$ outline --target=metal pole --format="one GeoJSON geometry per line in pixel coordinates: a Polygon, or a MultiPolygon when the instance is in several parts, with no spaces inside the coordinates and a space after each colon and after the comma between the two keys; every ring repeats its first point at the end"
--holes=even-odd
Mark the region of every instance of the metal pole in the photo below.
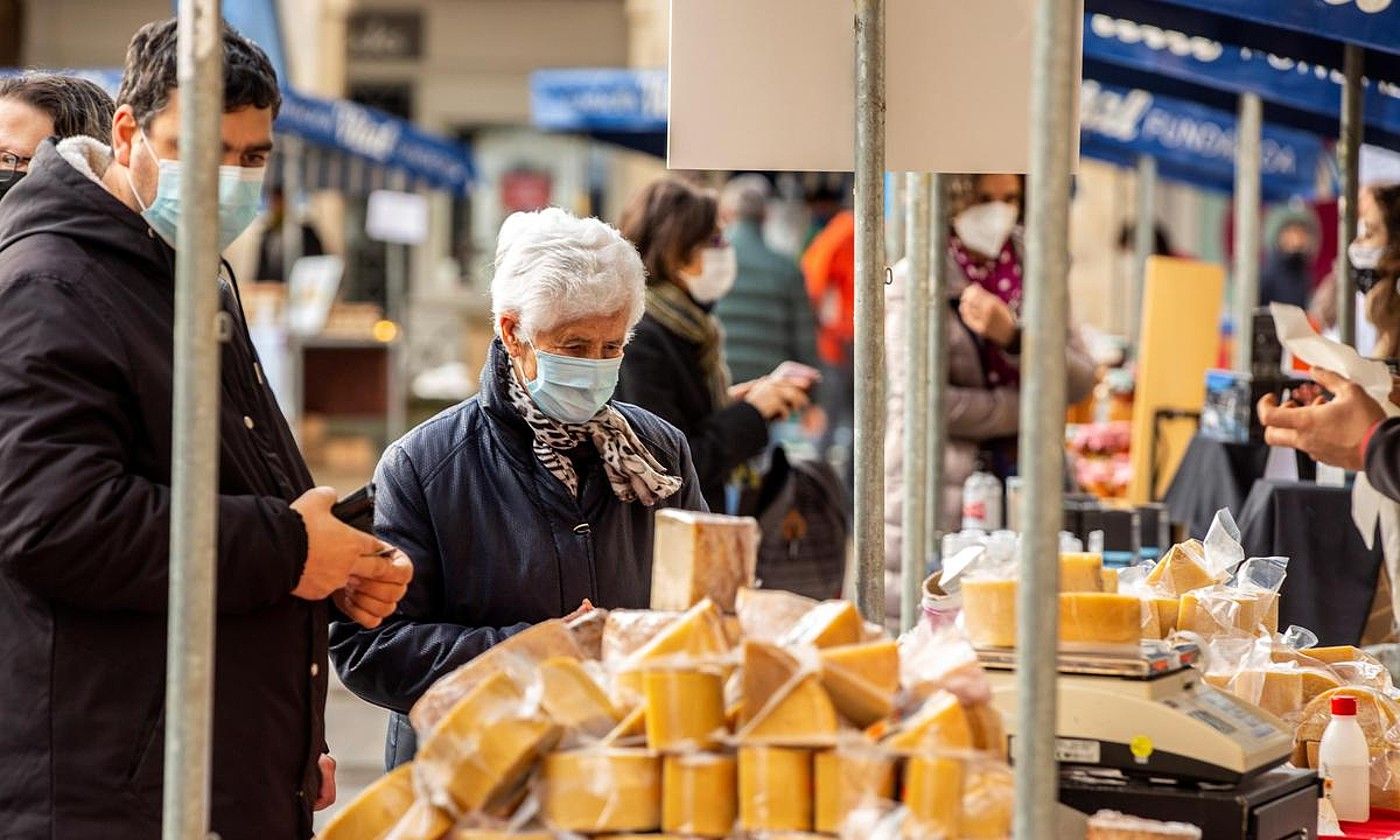
{"type": "Polygon", "coordinates": [[[1054,750],[1057,715],[1058,600],[1052,595],[1059,590],[1058,536],[1062,521],[1066,379],[1065,353],[1068,335],[1068,219],[1078,86],[1077,34],[1082,6],[1074,0],[1039,0],[1035,31],[1032,102],[1025,324],[1019,452],[1021,474],[1025,477],[1020,564],[1017,676],[1018,724],[1014,758],[1018,799],[1014,827],[1017,840],[1055,838],[1058,777],[1054,750]]]}
{"type": "Polygon", "coordinates": [[[181,158],[186,177],[181,179],[180,201],[186,209],[177,233],[170,570],[167,659],[163,837],[167,840],[201,840],[208,835],[214,660],[218,462],[218,417],[220,393],[219,324],[218,164],[221,156],[220,127],[223,93],[220,0],[180,0],[178,30],[178,82],[181,92],[181,158]]]}
{"type": "Polygon", "coordinates": [[[1257,94],[1245,93],[1240,96],[1235,173],[1235,253],[1234,370],[1248,374],[1252,364],[1253,313],[1258,304],[1260,265],[1260,226],[1262,102],[1257,94]]]}
{"type": "Polygon", "coordinates": [[[932,176],[924,173],[910,173],[907,177],[907,204],[906,245],[908,276],[905,307],[906,355],[903,454],[904,468],[903,497],[904,537],[902,541],[901,631],[912,629],[920,610],[920,589],[928,556],[927,549],[928,511],[925,505],[930,454],[928,444],[930,411],[929,398],[929,325],[933,313],[930,306],[930,212],[932,176]]]}
{"type": "Polygon", "coordinates": [[[854,353],[855,403],[855,548],[857,561],[856,602],[866,620],[879,624],[884,623],[884,492],[883,469],[885,425],[884,380],[884,279],[883,186],[885,146],[885,0],[856,0],[856,212],[854,353]]]}
{"type": "Polygon", "coordinates": [[[930,317],[926,353],[928,357],[929,405],[928,464],[925,507],[927,519],[925,557],[941,559],[941,522],[943,518],[945,470],[945,453],[947,446],[946,396],[948,388],[948,271],[948,175],[933,175],[930,215],[931,232],[930,237],[931,270],[930,285],[930,317]]]}
{"type": "Polygon", "coordinates": [[[1135,231],[1134,275],[1131,282],[1130,305],[1128,326],[1132,347],[1137,345],[1141,327],[1141,312],[1145,283],[1145,276],[1148,258],[1153,254],[1155,241],[1157,162],[1153,156],[1144,154],[1138,157],[1137,172],[1137,217],[1135,231]]]}
{"type": "MultiPolygon", "coordinates": [[[[1342,343],[1350,345],[1355,343],[1355,282],[1350,270],[1347,247],[1356,237],[1358,213],[1359,171],[1359,153],[1364,123],[1362,78],[1364,57],[1363,49],[1356,45],[1346,45],[1344,58],[1345,80],[1343,91],[1338,153],[1342,179],[1342,199],[1339,217],[1339,246],[1335,272],[1337,296],[1337,323],[1342,343]]],[[[1367,354],[1371,348],[1361,348],[1367,354]]]]}
{"type": "Polygon", "coordinates": [[[915,173],[906,173],[902,178],[900,173],[892,173],[891,183],[894,187],[889,202],[894,211],[888,216],[885,246],[887,261],[892,264],[906,256],[906,209],[908,205],[908,180],[915,173]]]}

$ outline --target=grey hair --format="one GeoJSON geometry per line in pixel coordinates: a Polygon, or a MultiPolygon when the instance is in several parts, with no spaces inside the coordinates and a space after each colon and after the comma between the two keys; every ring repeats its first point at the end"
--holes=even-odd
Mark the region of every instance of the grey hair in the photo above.
{"type": "Polygon", "coordinates": [[[629,331],[642,319],[645,303],[645,270],[637,250],[615,228],[595,218],[579,218],[557,207],[538,211],[513,213],[502,225],[498,237],[491,291],[493,314],[499,330],[499,317],[509,314],[519,319],[524,338],[530,340],[540,333],[581,318],[627,313],[629,331]]]}
{"type": "Polygon", "coordinates": [[[772,194],[772,187],[767,178],[758,174],[744,174],[733,178],[727,182],[722,191],[720,199],[721,214],[731,215],[740,220],[751,221],[761,221],[766,213],[768,201],[772,194]]]}

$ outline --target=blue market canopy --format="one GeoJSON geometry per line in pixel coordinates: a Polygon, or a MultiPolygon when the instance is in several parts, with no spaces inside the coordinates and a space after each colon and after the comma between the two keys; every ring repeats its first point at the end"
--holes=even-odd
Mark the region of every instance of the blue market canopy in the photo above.
{"type": "MultiPolygon", "coordinates": [[[[1343,77],[1337,70],[1245,47],[1104,14],[1086,15],[1084,36],[1085,74],[1102,81],[1147,89],[1153,92],[1222,109],[1234,109],[1238,93],[1255,92],[1265,102],[1265,121],[1326,136],[1337,134],[1343,77]]],[[[1364,94],[1367,143],[1400,149],[1400,84],[1366,79],[1364,94]]]]}
{"type": "Polygon", "coordinates": [[[531,104],[532,124],[544,130],[584,134],[600,140],[658,156],[665,156],[668,119],[667,70],[662,70],[606,69],[537,70],[531,76],[531,104]]]}
{"type": "MultiPolygon", "coordinates": [[[[279,135],[296,137],[308,143],[304,181],[308,189],[337,189],[356,195],[392,185],[391,173],[403,173],[407,187],[421,186],[464,195],[476,176],[469,146],[463,143],[450,141],[422,130],[411,123],[378,110],[343,100],[326,100],[283,87],[283,104],[273,128],[279,135]]],[[[114,95],[120,84],[120,70],[66,70],[62,72],[92,80],[114,95]]],[[[278,185],[285,162],[283,155],[274,155],[268,176],[269,183],[278,185]]],[[[0,76],[18,75],[21,69],[0,68],[0,76]]]]}

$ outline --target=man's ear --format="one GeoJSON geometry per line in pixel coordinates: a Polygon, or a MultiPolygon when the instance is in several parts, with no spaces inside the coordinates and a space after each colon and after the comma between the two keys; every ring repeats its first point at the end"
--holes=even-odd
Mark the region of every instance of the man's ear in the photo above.
{"type": "Polygon", "coordinates": [[[508,313],[504,313],[498,317],[497,330],[509,355],[514,358],[518,358],[525,351],[519,336],[520,323],[517,317],[508,313]]]}
{"type": "Polygon", "coordinates": [[[112,147],[114,158],[117,163],[129,168],[131,164],[131,158],[138,133],[140,129],[133,108],[129,105],[121,105],[114,113],[112,125],[112,147]]]}

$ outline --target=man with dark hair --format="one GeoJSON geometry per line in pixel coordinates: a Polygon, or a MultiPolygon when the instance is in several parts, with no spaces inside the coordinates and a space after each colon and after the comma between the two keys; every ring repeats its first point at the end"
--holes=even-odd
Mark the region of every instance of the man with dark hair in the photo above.
{"type": "MultiPolygon", "coordinates": [[[[160,836],[170,524],[175,233],[194,208],[181,208],[176,25],[173,20],[146,25],[131,42],[109,146],[85,137],[41,143],[26,177],[0,206],[0,757],[0,833],[9,838],[144,840],[160,836]]],[[[260,368],[226,264],[220,275],[222,346],[213,732],[212,829],[226,840],[311,837],[312,811],[334,799],[333,769],[323,735],[329,599],[350,618],[372,628],[393,612],[412,573],[406,556],[333,518],[334,491],[313,483],[260,368]]],[[[225,27],[223,145],[217,204],[222,248],[254,219],[280,97],[275,73],[260,48],[225,27]]]]}
{"type": "Polygon", "coordinates": [[[51,136],[62,138],[86,136],[108,143],[115,104],[109,95],[94,83],[81,78],[45,73],[27,73],[0,80],[0,199],[25,175],[40,142],[51,136]]]}

